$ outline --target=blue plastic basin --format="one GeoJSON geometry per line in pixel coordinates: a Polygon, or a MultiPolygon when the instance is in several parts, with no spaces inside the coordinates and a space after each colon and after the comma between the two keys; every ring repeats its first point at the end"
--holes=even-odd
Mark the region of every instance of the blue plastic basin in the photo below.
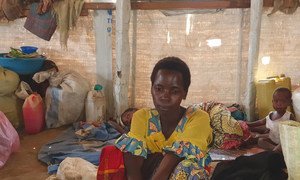
{"type": "Polygon", "coordinates": [[[28,54],[30,54],[36,52],[38,48],[33,46],[24,46],[20,47],[23,53],[28,54]]]}
{"type": "Polygon", "coordinates": [[[33,74],[39,71],[43,65],[46,58],[43,56],[36,58],[16,58],[6,57],[7,54],[5,53],[0,54],[0,66],[13,71],[21,75],[24,75],[33,74]]]}

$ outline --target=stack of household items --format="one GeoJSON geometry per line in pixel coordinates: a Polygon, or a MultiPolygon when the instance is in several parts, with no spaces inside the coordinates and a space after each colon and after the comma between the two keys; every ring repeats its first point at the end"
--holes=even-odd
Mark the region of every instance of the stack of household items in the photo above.
{"type": "MultiPolygon", "coordinates": [[[[77,128],[70,128],[68,132],[72,132],[73,140],[77,142],[85,138],[108,140],[114,138],[120,134],[109,126],[102,123],[105,119],[106,108],[105,99],[102,85],[96,85],[92,87],[88,80],[75,71],[59,71],[54,62],[39,54],[36,47],[28,46],[22,46],[20,49],[12,47],[10,52],[0,54],[0,103],[1,127],[2,131],[0,136],[1,142],[6,142],[0,145],[0,155],[4,154],[5,159],[1,159],[2,167],[12,151],[16,151],[19,146],[19,137],[17,131],[22,132],[24,128],[25,134],[36,134],[42,131],[46,128],[56,128],[65,125],[76,124],[77,128]],[[78,123],[82,121],[85,122],[87,116],[88,123],[78,123]]],[[[48,164],[54,164],[47,160],[43,161],[48,164]]],[[[57,148],[54,154],[59,152],[61,149],[57,148]]],[[[47,156],[51,156],[51,152],[47,152],[47,156]]],[[[94,153],[98,158],[99,152],[94,153]]],[[[84,146],[80,146],[80,152],[84,146]]]]}

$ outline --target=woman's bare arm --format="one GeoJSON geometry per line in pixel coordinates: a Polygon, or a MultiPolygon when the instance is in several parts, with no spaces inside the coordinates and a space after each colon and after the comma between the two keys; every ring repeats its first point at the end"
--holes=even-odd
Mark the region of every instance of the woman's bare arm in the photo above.
{"type": "Polygon", "coordinates": [[[172,153],[167,153],[164,157],[159,166],[156,170],[155,174],[153,176],[152,180],[167,180],[173,171],[174,169],[183,158],[181,158],[177,156],[172,153]]]}
{"type": "Polygon", "coordinates": [[[124,162],[125,166],[126,174],[128,180],[140,180],[144,179],[142,177],[141,169],[144,161],[144,158],[140,156],[136,156],[131,154],[132,153],[126,152],[128,153],[124,153],[124,162]]]}
{"type": "Polygon", "coordinates": [[[113,121],[108,121],[108,124],[112,126],[114,128],[119,132],[122,134],[124,134],[128,132],[120,126],[120,125],[113,121]]]}

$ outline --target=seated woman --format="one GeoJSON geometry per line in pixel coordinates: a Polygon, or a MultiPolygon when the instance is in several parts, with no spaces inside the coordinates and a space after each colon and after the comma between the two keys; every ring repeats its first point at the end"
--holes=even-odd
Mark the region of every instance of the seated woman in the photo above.
{"type": "Polygon", "coordinates": [[[181,106],[182,99],[186,99],[190,82],[190,70],[186,63],[177,57],[168,57],[159,61],[155,66],[151,75],[151,92],[155,109],[146,108],[140,109],[133,114],[130,132],[121,136],[116,142],[116,147],[123,152],[126,175],[128,179],[158,179],[162,180],[169,179],[208,179],[210,171],[209,165],[211,161],[208,151],[208,147],[212,140],[212,130],[209,123],[209,117],[207,113],[192,106],[185,108],[181,106]]]}

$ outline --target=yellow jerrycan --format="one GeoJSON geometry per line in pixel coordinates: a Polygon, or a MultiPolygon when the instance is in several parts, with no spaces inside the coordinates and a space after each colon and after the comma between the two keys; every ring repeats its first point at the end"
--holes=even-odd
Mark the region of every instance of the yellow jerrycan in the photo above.
{"type": "MultiPolygon", "coordinates": [[[[256,102],[259,119],[261,119],[267,116],[270,111],[274,111],[272,103],[272,96],[275,89],[279,87],[285,87],[291,90],[291,81],[290,77],[285,77],[284,73],[283,75],[269,77],[266,79],[259,80],[256,84],[256,102]]],[[[291,109],[289,106],[288,111],[291,111],[291,109]]]]}

